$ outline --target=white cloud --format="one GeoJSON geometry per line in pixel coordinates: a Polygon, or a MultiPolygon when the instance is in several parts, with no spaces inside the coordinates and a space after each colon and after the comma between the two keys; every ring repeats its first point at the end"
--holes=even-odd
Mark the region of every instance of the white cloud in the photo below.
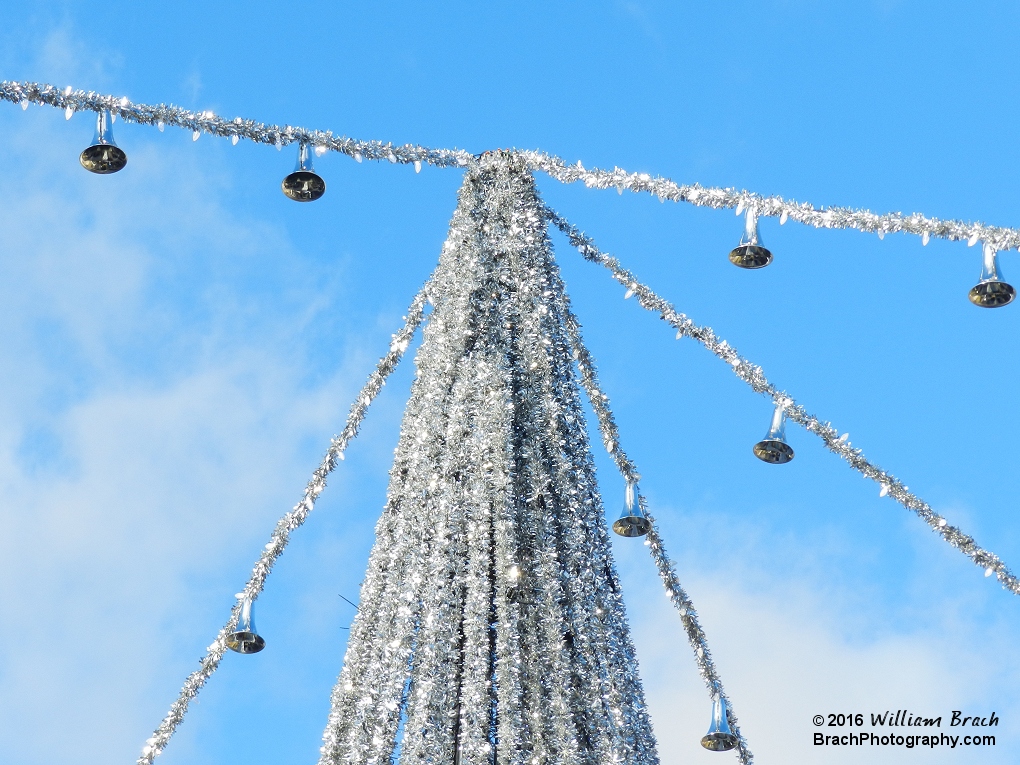
{"type": "MultiPolygon", "coordinates": [[[[1018,653],[1010,624],[973,619],[974,604],[966,602],[958,589],[941,587],[903,603],[865,605],[841,584],[824,581],[833,563],[839,561],[825,548],[812,549],[811,540],[794,534],[782,539],[761,530],[726,528],[725,522],[706,513],[661,510],[660,515],[671,519],[666,538],[681,573],[695,571],[683,582],[697,608],[720,674],[757,762],[809,763],[899,763],[911,755],[923,763],[1011,763],[1018,739],[1012,721],[1020,711],[1015,698],[1018,653]],[[992,732],[998,737],[996,747],[927,751],[909,755],[897,747],[868,747],[848,751],[813,746],[814,733],[849,733],[852,729],[813,726],[814,714],[862,713],[871,733],[870,714],[897,709],[943,717],[942,733],[962,735],[960,728],[948,728],[952,709],[963,709],[968,714],[996,712],[1002,721],[992,732]],[[770,560],[800,555],[804,578],[792,579],[770,560]],[[930,617],[905,630],[897,626],[902,617],[891,611],[909,611],[924,607],[930,617]],[[972,618],[959,620],[961,610],[972,618]]],[[[712,707],[675,613],[666,599],[643,546],[627,548],[617,543],[641,667],[663,762],[717,762],[698,742],[708,727],[712,707]]],[[[901,727],[893,733],[918,733],[901,727]]]]}
{"type": "Polygon", "coordinates": [[[77,153],[92,133],[86,115],[73,118],[73,140],[57,111],[4,109],[1,159],[11,171],[0,178],[0,225],[5,233],[0,261],[0,365],[0,525],[6,545],[0,564],[0,759],[13,764],[116,761],[135,756],[194,660],[226,615],[231,599],[277,518],[293,503],[372,363],[357,347],[324,364],[319,343],[330,326],[336,279],[301,257],[284,230],[221,207],[216,193],[227,181],[216,163],[165,145],[158,151],[141,140],[131,144],[129,171],[111,178],[93,177],[77,166],[77,153]]]}

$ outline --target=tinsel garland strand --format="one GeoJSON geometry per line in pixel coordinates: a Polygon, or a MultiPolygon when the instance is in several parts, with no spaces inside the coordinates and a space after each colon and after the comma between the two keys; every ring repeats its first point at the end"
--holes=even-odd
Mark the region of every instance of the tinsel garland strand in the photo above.
{"type": "Polygon", "coordinates": [[[925,246],[932,237],[956,241],[966,241],[970,247],[982,241],[998,251],[1020,248],[1020,229],[986,225],[982,223],[933,218],[917,213],[906,215],[898,212],[882,214],[842,207],[817,207],[809,203],[801,203],[778,196],[764,196],[744,190],[679,184],[667,178],[646,173],[632,173],[619,168],[609,171],[596,168],[586,169],[580,161],[572,165],[558,157],[538,151],[524,150],[520,152],[533,170],[539,170],[564,183],[583,182],[588,188],[626,190],[651,194],[663,201],[683,202],[718,209],[753,210],[758,218],[777,217],[782,225],[789,219],[817,228],[850,229],[877,234],[881,238],[890,233],[906,233],[920,236],[925,246]]]}
{"type": "MultiPolygon", "coordinates": [[[[998,251],[1020,248],[1020,229],[929,217],[918,213],[878,213],[841,207],[819,207],[774,196],[764,196],[744,190],[679,184],[662,176],[628,172],[619,168],[608,170],[584,167],[580,160],[573,164],[543,151],[516,150],[532,170],[539,170],[564,183],[584,182],[589,188],[626,190],[651,194],[661,199],[720,209],[754,210],[758,217],[778,217],[781,223],[792,220],[817,228],[852,229],[880,235],[900,232],[920,236],[924,245],[933,237],[976,244],[982,241],[998,251]]],[[[359,140],[295,126],[268,124],[238,117],[231,119],[220,117],[209,111],[196,112],[165,104],[149,105],[132,103],[126,98],[32,82],[4,81],[0,83],[0,98],[24,106],[33,103],[63,108],[68,117],[76,111],[108,111],[130,122],[159,126],[172,125],[193,131],[195,137],[203,133],[280,146],[300,142],[345,154],[359,161],[363,158],[401,163],[429,164],[441,167],[471,166],[478,157],[464,150],[435,149],[418,145],[359,140]]]]}
{"type": "MultiPolygon", "coordinates": [[[[737,718],[714,663],[704,631],[697,618],[697,613],[689,596],[680,583],[673,564],[666,552],[656,521],[649,511],[644,496],[639,494],[638,501],[641,509],[652,525],[646,541],[669,598],[678,612],[693,651],[698,669],[711,695],[718,695],[725,700],[728,712],[727,716],[731,729],[738,739],[738,756],[742,765],[751,765],[753,756],[741,732],[737,718]]],[[[635,484],[641,479],[635,465],[620,445],[620,436],[610,405],[608,396],[600,387],[595,364],[581,337],[580,325],[570,308],[568,299],[564,292],[563,312],[574,358],[581,373],[581,382],[589,397],[605,446],[625,481],[635,484]]],[[[550,219],[560,225],[555,213],[550,212],[550,219]]]]}
{"type": "MultiPolygon", "coordinates": [[[[532,393],[518,397],[518,424],[522,426],[517,491],[521,495],[519,527],[523,598],[521,612],[527,626],[521,648],[523,658],[532,657],[527,669],[532,720],[524,719],[525,727],[540,735],[549,748],[535,748],[534,754],[549,753],[543,760],[568,763],[576,756],[587,762],[658,763],[612,555],[584,422],[568,333],[565,324],[563,286],[554,260],[543,211],[532,177],[517,154],[498,152],[480,161],[506,165],[507,179],[497,185],[507,189],[506,200],[494,199],[496,209],[517,208],[506,232],[521,244],[514,275],[517,315],[512,319],[514,333],[529,340],[515,368],[521,388],[532,393]]],[[[536,761],[522,758],[521,765],[536,761]]]]}
{"type": "Polygon", "coordinates": [[[239,117],[231,119],[218,116],[210,111],[192,111],[169,104],[135,104],[126,98],[67,88],[61,90],[49,84],[2,81],[0,85],[0,98],[26,107],[30,102],[64,109],[68,117],[79,111],[106,111],[129,122],[159,127],[173,126],[192,131],[195,136],[205,133],[225,138],[242,139],[278,147],[304,142],[311,146],[346,154],[360,162],[362,158],[404,163],[425,163],[441,167],[469,165],[476,160],[471,153],[461,150],[434,149],[412,144],[398,145],[376,141],[365,141],[335,135],[330,131],[310,130],[296,126],[269,124],[239,117]]]}
{"type": "MultiPolygon", "coordinates": [[[[451,464],[442,447],[448,442],[460,443],[464,406],[445,378],[431,373],[432,367],[445,368],[445,359],[430,363],[436,349],[449,351],[432,337],[460,339],[461,331],[446,330],[446,317],[454,285],[465,291],[453,314],[469,315],[470,272],[442,260],[433,277],[432,302],[436,305],[415,362],[419,370],[405,413],[391,474],[386,506],[376,528],[376,538],[360,594],[360,607],[352,626],[343,667],[331,697],[331,710],[323,738],[320,763],[356,763],[386,759],[394,746],[402,708],[408,708],[405,739],[416,739],[420,730],[430,734],[425,745],[447,751],[453,749],[445,723],[456,695],[449,682],[418,682],[404,694],[409,661],[431,678],[458,664],[458,618],[465,602],[462,590],[450,584],[460,577],[468,551],[464,539],[465,514],[462,501],[444,502],[460,488],[452,478],[461,468],[451,464]],[[460,416],[450,417],[445,410],[450,405],[460,416]]],[[[401,757],[417,754],[418,740],[405,740],[401,757]]],[[[461,386],[459,393],[473,392],[468,386],[461,386]]]]}
{"type": "Polygon", "coordinates": [[[291,533],[304,523],[326,485],[326,478],[344,458],[344,451],[356,436],[369,406],[401,359],[423,318],[432,282],[431,277],[412,301],[403,326],[392,338],[390,349],[371,374],[351,408],[343,431],[332,439],[326,454],[307,485],[302,500],[278,521],[270,538],[254,567],[252,574],[231,611],[230,616],[200,662],[200,668],[188,676],[177,699],[152,736],[147,740],[137,761],[137,765],[150,765],[163,750],[186,714],[191,701],[218,667],[227,650],[226,637],[235,629],[244,596],[254,600],[258,597],[273,566],[288,544],[291,533]]]}
{"type": "Polygon", "coordinates": [[[880,484],[880,496],[889,496],[923,520],[948,543],[972,559],[975,564],[983,568],[987,577],[996,575],[1004,588],[1020,596],[1020,581],[997,555],[978,546],[972,537],[950,524],[897,478],[868,460],[861,449],[852,447],[848,433],[841,434],[828,422],[824,422],[809,413],[786,392],[778,389],[767,380],[762,369],[743,357],[725,341],[717,337],[711,328],[698,325],[642,283],[615,258],[598,250],[591,238],[547,207],[548,218],[564,233],[585,259],[606,267],[617,281],[627,289],[625,297],[635,296],[642,307],[656,314],[677,330],[677,339],[686,336],[694,339],[732,367],[734,373],[754,390],[767,396],[776,404],[784,407],[787,418],[819,437],[827,449],[836,454],[865,477],[880,484]]]}
{"type": "MultiPolygon", "coordinates": [[[[583,641],[589,645],[582,664],[599,668],[600,684],[579,687],[575,703],[582,707],[593,699],[602,699],[607,722],[615,727],[615,735],[627,741],[632,752],[618,750],[602,754],[603,760],[634,762],[658,759],[649,735],[650,719],[643,700],[643,691],[635,671],[636,651],[627,634],[619,585],[609,552],[611,547],[602,507],[588,502],[579,508],[586,511],[579,524],[570,522],[569,518],[547,513],[540,515],[559,522],[559,534],[576,538],[571,547],[575,555],[591,556],[595,549],[603,550],[603,565],[611,583],[602,606],[574,611],[559,629],[566,629],[576,652],[583,641]],[[596,547],[583,537],[587,534],[595,535],[596,547]],[[586,534],[576,534],[579,525],[586,534]]],[[[568,440],[560,450],[550,450],[552,461],[547,480],[583,487],[590,496],[599,496],[591,456],[586,457],[583,473],[567,455],[590,455],[590,447],[580,406],[580,394],[574,369],[576,354],[570,327],[573,320],[563,282],[553,256],[543,207],[534,205],[539,201],[535,194],[528,212],[541,244],[542,274],[533,303],[538,309],[525,313],[525,321],[534,322],[548,341],[546,362],[554,369],[554,379],[570,380],[571,384],[560,391],[550,406],[554,419],[545,433],[536,433],[537,443],[555,442],[558,420],[567,426],[568,440]]],[[[577,575],[573,573],[561,579],[563,590],[576,589],[577,575]]]]}

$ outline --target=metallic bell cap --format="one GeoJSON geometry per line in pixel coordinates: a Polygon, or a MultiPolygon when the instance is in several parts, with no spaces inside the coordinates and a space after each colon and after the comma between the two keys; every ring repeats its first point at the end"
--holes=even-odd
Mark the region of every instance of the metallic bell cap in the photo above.
{"type": "Polygon", "coordinates": [[[718,695],[714,698],[712,720],[708,733],[701,740],[702,746],[711,751],[728,751],[734,749],[738,743],[737,737],[729,727],[725,701],[718,695]]]}
{"type": "Polygon", "coordinates": [[[251,614],[252,608],[252,600],[248,597],[244,597],[239,618],[234,631],[227,636],[226,643],[229,649],[242,654],[253,654],[262,651],[265,647],[265,640],[258,634],[251,614]]]}
{"type": "Polygon", "coordinates": [[[992,308],[1003,306],[1013,301],[1016,292],[1013,286],[1001,280],[998,269],[997,252],[987,242],[983,247],[983,261],[979,283],[970,290],[968,296],[971,302],[979,307],[992,308]]]}
{"type": "Polygon", "coordinates": [[[315,201],[324,195],[326,188],[325,181],[313,170],[311,153],[306,143],[302,142],[299,147],[298,160],[295,170],[284,178],[282,185],[282,191],[290,199],[301,202],[315,201]]]}
{"type": "Polygon", "coordinates": [[[769,430],[764,439],[754,445],[753,450],[755,456],[765,462],[772,464],[784,464],[790,462],[794,457],[794,451],[785,441],[785,409],[782,403],[776,405],[769,430]]]}
{"type": "Polygon", "coordinates": [[[112,120],[109,111],[103,110],[98,113],[96,131],[91,145],[81,153],[79,159],[82,166],[88,171],[98,174],[111,174],[121,170],[127,165],[127,157],[125,152],[116,145],[112,132],[112,120]]]}
{"type": "Polygon", "coordinates": [[[736,266],[747,269],[756,269],[764,267],[770,264],[773,258],[772,253],[762,245],[758,229],[756,212],[753,207],[748,209],[745,215],[745,231],[740,244],[729,253],[729,260],[736,266]]]}
{"type": "Polygon", "coordinates": [[[620,536],[629,537],[637,537],[646,535],[651,528],[651,524],[641,508],[637,488],[633,483],[628,482],[626,488],[625,505],[620,517],[612,524],[613,531],[620,536]]]}

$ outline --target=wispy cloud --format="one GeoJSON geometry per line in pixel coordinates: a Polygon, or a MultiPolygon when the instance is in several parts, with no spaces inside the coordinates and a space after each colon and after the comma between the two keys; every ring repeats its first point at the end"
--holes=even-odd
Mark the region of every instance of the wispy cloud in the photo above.
{"type": "Polygon", "coordinates": [[[635,22],[643,34],[659,48],[664,48],[662,34],[660,29],[653,19],[651,13],[645,5],[635,0],[628,0],[619,3],[619,7],[635,22]]]}
{"type": "MultiPolygon", "coordinates": [[[[904,761],[904,751],[895,747],[824,749],[813,744],[814,733],[849,733],[849,728],[816,727],[811,720],[816,714],[863,713],[902,709],[933,716],[944,715],[942,733],[961,734],[948,726],[953,709],[986,715],[994,711],[1004,720],[1020,713],[1013,689],[1020,677],[1014,668],[1020,655],[1007,624],[958,618],[958,610],[975,611],[973,603],[960,603],[962,588],[931,581],[933,588],[894,606],[859,598],[838,581],[825,581],[842,562],[839,548],[794,533],[778,536],[764,528],[735,529],[712,513],[659,508],[670,530],[687,529],[686,535],[671,533],[666,536],[708,636],[717,665],[757,761],[801,764],[873,762],[894,764],[904,761]],[[800,557],[796,578],[768,561],[800,557]],[[912,613],[923,608],[926,617],[909,626],[890,610],[912,613]],[[988,686],[999,691],[989,698],[988,686]]],[[[708,760],[713,754],[699,751],[698,741],[708,728],[711,707],[676,614],[666,599],[643,546],[629,546],[617,544],[649,704],[663,759],[708,760]]],[[[1002,723],[995,731],[996,747],[928,751],[917,760],[927,763],[1009,763],[1018,742],[1013,727],[1002,723]]]]}
{"type": "MultiPolygon", "coordinates": [[[[81,764],[131,760],[195,658],[226,614],[232,595],[275,521],[296,499],[318,454],[325,448],[368,367],[360,352],[324,364],[316,357],[337,277],[302,258],[283,229],[221,207],[207,191],[226,183],[217,165],[165,145],[158,151],[142,140],[131,144],[129,172],[107,178],[91,176],[77,166],[77,154],[92,133],[86,114],[73,117],[74,140],[55,111],[4,109],[0,161],[11,171],[0,177],[0,226],[4,232],[0,272],[0,365],[0,518],[6,550],[0,558],[0,720],[0,760],[17,765],[72,760],[81,764]]],[[[58,69],[69,46],[61,33],[47,43],[58,69]]]]}

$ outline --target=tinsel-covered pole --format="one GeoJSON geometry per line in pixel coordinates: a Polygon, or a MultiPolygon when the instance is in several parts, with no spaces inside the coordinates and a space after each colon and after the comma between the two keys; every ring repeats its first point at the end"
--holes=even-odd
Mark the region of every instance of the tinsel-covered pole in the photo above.
{"type": "Polygon", "coordinates": [[[848,433],[841,434],[830,424],[810,414],[785,391],[778,389],[766,378],[762,368],[743,357],[726,341],[718,337],[710,327],[699,325],[642,283],[615,258],[601,251],[588,236],[547,207],[544,213],[568,238],[586,259],[605,267],[626,290],[625,297],[637,296],[638,305],[657,314],[677,331],[675,338],[690,337],[731,366],[734,373],[754,390],[765,395],[784,410],[786,417],[820,438],[825,446],[865,477],[879,484],[881,496],[889,496],[915,514],[946,542],[966,555],[978,566],[982,568],[986,577],[996,576],[1004,589],[1020,596],[1020,581],[997,555],[979,546],[972,537],[951,524],[893,475],[868,460],[861,449],[852,447],[848,433]]]}
{"type": "Polygon", "coordinates": [[[403,421],[388,493],[324,736],[320,765],[373,765],[396,755],[401,765],[611,765],[655,765],[658,761],[613,561],[586,430],[559,279],[533,179],[520,159],[508,152],[492,152],[467,171],[438,272],[434,310],[417,357],[417,376],[403,421]]]}
{"type": "Polygon", "coordinates": [[[379,362],[352,405],[343,431],[333,438],[321,463],[306,486],[302,500],[278,521],[270,538],[254,567],[251,575],[233,607],[229,618],[201,660],[199,668],[190,674],[166,716],[143,747],[136,765],[150,765],[166,746],[186,714],[190,703],[218,667],[227,650],[227,638],[237,625],[244,599],[256,600],[273,566],[288,544],[291,534],[304,523],[326,485],[327,477],[344,458],[344,452],[357,434],[368,408],[404,354],[417,328],[424,319],[425,309],[435,277],[434,273],[411,302],[403,327],[393,336],[389,351],[379,362]]]}

